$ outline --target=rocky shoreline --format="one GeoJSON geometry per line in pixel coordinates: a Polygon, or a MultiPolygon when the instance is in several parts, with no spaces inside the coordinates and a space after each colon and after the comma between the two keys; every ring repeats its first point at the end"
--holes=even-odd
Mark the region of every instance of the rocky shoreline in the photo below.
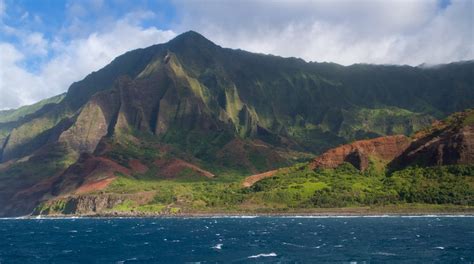
{"type": "Polygon", "coordinates": [[[380,217],[415,216],[470,216],[474,217],[474,208],[470,207],[464,208],[454,208],[426,209],[400,208],[396,209],[392,208],[384,210],[380,208],[334,208],[321,210],[281,212],[254,212],[250,211],[246,212],[221,212],[217,211],[207,212],[190,212],[168,213],[140,212],[104,212],[89,214],[58,214],[36,215],[29,215],[22,218],[39,218],[199,218],[240,217],[244,218],[251,217],[380,217]]]}

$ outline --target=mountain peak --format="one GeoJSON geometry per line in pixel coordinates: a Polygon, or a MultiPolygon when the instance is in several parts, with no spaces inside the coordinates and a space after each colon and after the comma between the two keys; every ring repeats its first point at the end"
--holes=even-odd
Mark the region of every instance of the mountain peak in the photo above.
{"type": "Polygon", "coordinates": [[[188,30],[190,31],[187,31],[183,33],[182,33],[175,38],[192,38],[196,39],[200,38],[208,40],[204,37],[204,36],[197,32],[192,30],[188,30]]]}
{"type": "Polygon", "coordinates": [[[173,39],[169,41],[169,44],[171,44],[171,46],[176,46],[176,47],[192,45],[195,46],[215,46],[215,44],[211,41],[202,35],[197,32],[191,30],[186,32],[185,32],[177,36],[173,39]]]}

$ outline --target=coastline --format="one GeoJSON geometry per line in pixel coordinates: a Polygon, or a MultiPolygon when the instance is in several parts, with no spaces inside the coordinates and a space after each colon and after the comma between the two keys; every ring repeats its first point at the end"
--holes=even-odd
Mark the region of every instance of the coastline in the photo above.
{"type": "Polygon", "coordinates": [[[86,214],[63,214],[31,215],[21,217],[23,218],[30,219],[43,218],[41,219],[54,218],[230,218],[277,217],[309,217],[320,218],[355,217],[416,217],[445,216],[474,217],[474,207],[469,206],[465,207],[458,206],[452,207],[427,208],[411,207],[406,207],[400,208],[391,206],[389,207],[377,207],[373,208],[367,207],[335,208],[323,208],[303,210],[279,211],[227,211],[216,210],[174,213],[134,212],[102,212],[86,214]]]}

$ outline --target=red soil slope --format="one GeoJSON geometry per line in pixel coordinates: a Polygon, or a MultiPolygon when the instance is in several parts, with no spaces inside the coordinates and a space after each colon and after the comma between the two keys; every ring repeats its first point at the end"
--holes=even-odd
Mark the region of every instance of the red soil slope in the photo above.
{"type": "Polygon", "coordinates": [[[157,167],[158,165],[158,176],[169,178],[176,178],[180,176],[184,173],[186,169],[189,169],[196,174],[209,178],[213,178],[215,175],[210,172],[200,168],[197,166],[188,162],[184,161],[180,159],[159,159],[154,162],[157,167]]]}

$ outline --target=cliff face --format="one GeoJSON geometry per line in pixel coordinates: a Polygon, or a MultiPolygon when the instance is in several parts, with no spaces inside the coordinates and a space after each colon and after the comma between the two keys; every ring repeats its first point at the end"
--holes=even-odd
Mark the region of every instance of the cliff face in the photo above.
{"type": "Polygon", "coordinates": [[[464,165],[474,164],[474,110],[469,110],[464,112],[454,114],[444,121],[437,123],[432,127],[418,133],[415,140],[401,155],[391,162],[390,166],[395,169],[416,165],[421,166],[428,166],[460,164],[466,164],[464,165]]]}
{"type": "Polygon", "coordinates": [[[108,212],[112,212],[115,207],[125,202],[131,202],[141,204],[145,204],[153,199],[154,192],[144,192],[137,194],[104,194],[96,195],[92,194],[88,195],[74,195],[52,200],[35,209],[32,214],[35,215],[91,215],[104,214],[108,212]]]}
{"type": "Polygon", "coordinates": [[[314,161],[309,164],[312,169],[319,168],[335,168],[345,162],[351,163],[355,167],[362,171],[367,169],[369,165],[369,159],[374,158],[384,161],[387,163],[400,155],[409,147],[411,140],[405,136],[402,135],[398,136],[391,136],[383,137],[367,140],[363,140],[341,146],[330,150],[317,157],[314,161]]]}
{"type": "Polygon", "coordinates": [[[470,165],[474,163],[474,110],[467,110],[467,111],[454,114],[445,120],[440,122],[434,123],[432,127],[423,130],[417,133],[413,139],[403,136],[390,136],[358,141],[328,150],[310,163],[310,168],[334,168],[340,165],[344,162],[350,163],[360,170],[364,171],[368,167],[370,158],[374,158],[383,161],[390,169],[394,170],[416,165],[424,167],[428,166],[462,164],[470,165]]]}

